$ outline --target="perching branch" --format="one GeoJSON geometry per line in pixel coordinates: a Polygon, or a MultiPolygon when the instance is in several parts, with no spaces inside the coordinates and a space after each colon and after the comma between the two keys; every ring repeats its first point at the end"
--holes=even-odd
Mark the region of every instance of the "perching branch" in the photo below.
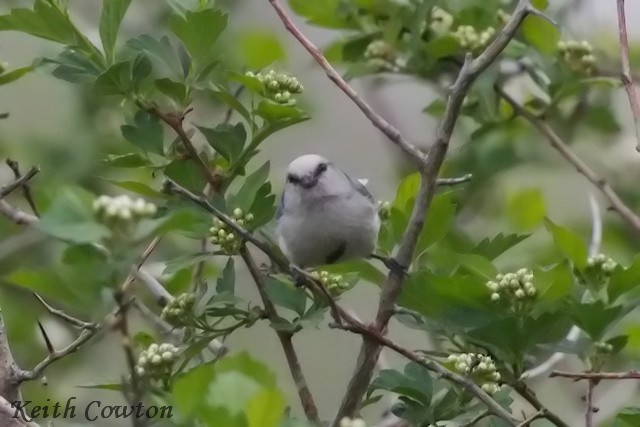
{"type": "Polygon", "coordinates": [[[0,199],[8,195],[17,189],[24,186],[27,182],[33,178],[40,170],[39,168],[34,166],[24,175],[20,176],[18,175],[15,181],[7,185],[0,187],[0,199]]]}
{"type": "Polygon", "coordinates": [[[553,148],[557,150],[567,161],[575,167],[578,172],[587,178],[591,183],[597,187],[606,198],[610,204],[612,209],[618,213],[634,230],[640,232],[640,217],[633,212],[621,199],[611,187],[606,180],[600,177],[569,148],[548,124],[542,121],[523,107],[501,88],[495,87],[498,92],[512,107],[516,114],[527,120],[545,136],[553,148]]]}
{"type": "MultiPolygon", "coordinates": [[[[23,194],[25,199],[28,203],[33,213],[38,217],[39,213],[31,192],[30,188],[26,181],[22,184],[23,194]]],[[[7,159],[6,162],[8,166],[13,170],[14,176],[16,180],[20,180],[22,177],[19,166],[18,162],[11,159],[7,159]]],[[[36,167],[32,167],[32,171],[35,168],[36,167]]],[[[28,175],[31,171],[31,169],[27,174],[28,175]]]]}
{"type": "Polygon", "coordinates": [[[41,303],[50,314],[61,319],[65,322],[70,324],[78,328],[83,329],[91,330],[96,328],[96,325],[92,323],[83,321],[72,316],[59,309],[57,309],[48,304],[43,298],[36,293],[33,294],[40,303],[41,303]]]}
{"type": "Polygon", "coordinates": [[[558,427],[571,427],[561,419],[554,413],[547,409],[540,401],[535,394],[523,381],[517,381],[511,385],[516,391],[521,396],[526,400],[537,410],[543,412],[543,417],[545,418],[558,427]]]}
{"type": "Polygon", "coordinates": [[[548,376],[553,377],[561,377],[573,379],[577,381],[580,380],[624,380],[629,379],[636,380],[640,380],[640,371],[616,372],[589,372],[577,373],[561,371],[554,371],[548,376]]]}
{"type": "MultiPolygon", "coordinates": [[[[292,342],[293,333],[275,328],[274,329],[280,341],[293,379],[296,386],[300,401],[306,416],[308,420],[316,424],[320,423],[317,406],[311,393],[305,377],[298,357],[292,342]]],[[[280,318],[274,305],[267,294],[265,281],[262,273],[247,248],[243,245],[240,250],[240,254],[244,261],[256,285],[266,313],[270,321],[275,324],[280,318]]]]}
{"type": "Polygon", "coordinates": [[[402,136],[399,130],[394,127],[372,109],[340,75],[331,65],[321,52],[295,25],[279,1],[280,0],[268,0],[274,9],[288,31],[294,36],[326,73],[329,79],[352,100],[377,129],[378,129],[392,142],[400,148],[414,161],[420,164],[424,162],[424,154],[414,146],[407,142],[402,136]]]}
{"type": "Polygon", "coordinates": [[[626,21],[625,14],[625,0],[617,0],[617,10],[619,33],[622,70],[621,79],[626,91],[629,101],[634,123],[636,138],[636,150],[640,152],[640,103],[637,92],[635,88],[630,67],[629,52],[626,21]]]}

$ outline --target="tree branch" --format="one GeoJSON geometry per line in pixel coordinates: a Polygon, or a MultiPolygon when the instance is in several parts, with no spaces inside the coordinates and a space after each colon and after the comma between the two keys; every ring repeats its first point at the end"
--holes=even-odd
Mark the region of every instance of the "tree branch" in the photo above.
{"type": "Polygon", "coordinates": [[[594,380],[591,379],[587,381],[586,403],[585,420],[585,427],[594,427],[593,415],[598,410],[594,406],[594,396],[596,384],[594,380]]]}
{"type": "Polygon", "coordinates": [[[440,186],[453,186],[471,181],[473,177],[473,175],[471,174],[467,174],[462,176],[453,178],[438,178],[437,181],[437,185],[440,186]]]}
{"type": "Polygon", "coordinates": [[[33,178],[40,170],[39,168],[34,166],[23,176],[17,176],[15,181],[7,185],[0,187],[0,199],[8,195],[17,189],[24,186],[27,182],[33,178]]]}
{"type": "MultiPolygon", "coordinates": [[[[28,203],[33,213],[37,216],[39,216],[39,213],[31,192],[29,185],[25,181],[22,185],[23,193],[24,197],[28,203]]],[[[18,162],[11,159],[7,159],[6,162],[7,164],[12,170],[17,181],[21,178],[20,168],[18,162]]],[[[32,167],[33,171],[34,168],[40,170],[38,168],[32,167]]],[[[31,169],[27,174],[28,175],[31,171],[31,169]]]]}
{"type": "Polygon", "coordinates": [[[640,152],[640,103],[638,99],[638,95],[634,85],[630,67],[628,42],[625,12],[625,4],[624,0],[617,0],[617,11],[619,32],[620,48],[622,68],[622,72],[621,79],[626,91],[629,101],[634,123],[636,138],[636,150],[640,152]]]}
{"type": "Polygon", "coordinates": [[[240,250],[240,254],[244,261],[255,283],[260,295],[266,313],[273,326],[282,346],[292,377],[296,386],[301,404],[308,420],[316,424],[320,423],[317,406],[311,393],[305,377],[298,357],[292,342],[293,334],[292,332],[281,330],[275,327],[280,318],[274,305],[267,294],[264,277],[247,248],[243,245],[240,250]]]}
{"type": "Polygon", "coordinates": [[[640,217],[633,212],[621,199],[606,181],[606,180],[600,177],[569,148],[548,124],[540,120],[528,111],[517,102],[500,87],[496,87],[496,91],[509,103],[517,114],[527,120],[545,136],[552,147],[558,151],[567,161],[575,167],[578,172],[587,178],[591,183],[597,187],[606,198],[610,204],[612,209],[616,211],[634,230],[640,232],[640,217]]]}
{"type": "Polygon", "coordinates": [[[65,322],[77,327],[81,329],[85,329],[89,330],[97,328],[95,324],[89,322],[85,322],[70,315],[64,312],[63,310],[57,309],[48,304],[45,300],[36,293],[33,294],[36,298],[45,308],[51,315],[58,317],[65,322]]]}
{"type": "Polygon", "coordinates": [[[561,371],[554,371],[548,376],[553,377],[561,377],[573,379],[577,381],[582,380],[623,380],[627,379],[640,380],[640,371],[616,372],[590,372],[576,373],[561,371]]]}
{"type": "Polygon", "coordinates": [[[524,382],[520,381],[515,381],[511,386],[526,400],[532,405],[535,409],[544,413],[544,418],[548,419],[552,423],[558,427],[571,427],[561,419],[554,413],[547,409],[540,401],[535,394],[524,382]]]}
{"type": "Polygon", "coordinates": [[[321,52],[294,24],[278,0],[268,0],[274,9],[286,28],[300,43],[309,53],[325,72],[330,80],[354,102],[357,106],[371,122],[379,130],[392,142],[400,148],[413,160],[419,163],[424,162],[424,154],[414,146],[404,140],[400,132],[372,109],[340,75],[331,65],[321,52]]]}

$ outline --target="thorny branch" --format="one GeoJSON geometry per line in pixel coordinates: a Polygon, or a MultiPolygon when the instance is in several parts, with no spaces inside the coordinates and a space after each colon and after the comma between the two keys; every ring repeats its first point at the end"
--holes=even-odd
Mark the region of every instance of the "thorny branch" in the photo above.
{"type": "MultiPolygon", "coordinates": [[[[38,217],[39,213],[31,192],[30,186],[26,183],[28,180],[22,183],[23,194],[25,199],[28,203],[33,213],[38,217]]],[[[21,179],[21,174],[18,162],[11,159],[7,159],[6,164],[13,170],[14,176],[17,181],[21,179]]],[[[33,167],[27,174],[28,175],[32,170],[37,168],[33,167]]]]}
{"type": "Polygon", "coordinates": [[[577,381],[580,380],[623,380],[627,379],[636,380],[640,380],[640,371],[616,372],[589,372],[577,373],[561,371],[554,371],[548,376],[553,377],[561,377],[573,379],[577,381]]]}
{"type": "Polygon", "coordinates": [[[625,0],[617,0],[617,10],[620,47],[622,70],[621,79],[626,91],[629,101],[634,123],[636,138],[636,150],[640,152],[640,103],[636,89],[634,85],[633,79],[630,67],[629,52],[626,21],[625,12],[625,0]]]}
{"type": "Polygon", "coordinates": [[[33,167],[24,175],[20,176],[19,173],[15,181],[7,185],[0,187],[0,199],[8,195],[17,189],[24,186],[27,182],[33,178],[40,170],[38,167],[33,167]]]}

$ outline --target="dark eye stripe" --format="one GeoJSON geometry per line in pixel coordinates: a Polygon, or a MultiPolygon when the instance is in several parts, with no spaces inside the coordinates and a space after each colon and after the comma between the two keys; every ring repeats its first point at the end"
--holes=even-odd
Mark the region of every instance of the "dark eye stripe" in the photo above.
{"type": "Polygon", "coordinates": [[[316,177],[318,176],[327,170],[327,164],[325,163],[320,163],[317,167],[314,173],[314,174],[316,177]]]}
{"type": "Polygon", "coordinates": [[[300,180],[295,176],[291,174],[288,174],[287,178],[288,182],[289,182],[295,185],[299,184],[300,180]]]}

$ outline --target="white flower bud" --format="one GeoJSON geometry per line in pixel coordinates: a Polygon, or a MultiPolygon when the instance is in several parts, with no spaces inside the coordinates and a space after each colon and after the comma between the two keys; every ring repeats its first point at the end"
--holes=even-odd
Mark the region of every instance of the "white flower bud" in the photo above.
{"type": "Polygon", "coordinates": [[[147,203],[145,206],[145,214],[149,216],[151,216],[155,215],[157,211],[157,207],[155,204],[151,203],[147,203]]]}
{"type": "Polygon", "coordinates": [[[156,365],[158,365],[162,363],[162,358],[160,355],[156,354],[151,358],[151,364],[156,365]]]}
{"type": "Polygon", "coordinates": [[[345,417],[340,420],[340,427],[351,427],[351,419],[347,417],[345,417]]]}
{"type": "Polygon", "coordinates": [[[525,292],[521,289],[517,289],[514,294],[516,298],[521,299],[525,297],[525,292]]]}
{"type": "Polygon", "coordinates": [[[498,290],[499,286],[498,283],[497,283],[493,281],[490,281],[486,283],[486,286],[489,290],[494,291],[498,290]]]}
{"type": "Polygon", "coordinates": [[[254,215],[252,213],[248,213],[245,217],[245,221],[250,222],[254,220],[254,215]]]}
{"type": "Polygon", "coordinates": [[[456,364],[456,369],[460,372],[467,372],[469,366],[465,363],[461,362],[461,363],[456,364]]]}
{"type": "Polygon", "coordinates": [[[138,365],[146,365],[147,363],[147,358],[143,356],[140,356],[138,360],[138,365]]]}
{"type": "Polygon", "coordinates": [[[169,362],[173,360],[173,353],[169,351],[167,351],[163,353],[162,356],[161,356],[164,361],[169,362]]]}
{"type": "Polygon", "coordinates": [[[496,301],[500,300],[500,295],[498,293],[495,293],[491,294],[491,299],[492,301],[496,301]]]}
{"type": "Polygon", "coordinates": [[[458,359],[458,355],[454,354],[452,354],[448,356],[447,361],[452,362],[457,361],[458,359]]]}
{"type": "Polygon", "coordinates": [[[492,372],[491,376],[492,380],[497,382],[498,381],[501,379],[501,374],[498,372],[492,372]]]}
{"type": "Polygon", "coordinates": [[[486,363],[482,362],[480,362],[477,366],[477,370],[482,371],[486,371],[488,369],[488,365],[486,363]]]}
{"type": "Polygon", "coordinates": [[[366,422],[362,419],[353,419],[351,423],[351,427],[366,427],[366,422]]]}
{"type": "Polygon", "coordinates": [[[136,373],[139,377],[143,377],[145,374],[145,369],[143,367],[139,366],[137,366],[136,369],[136,373]]]}
{"type": "Polygon", "coordinates": [[[158,344],[156,344],[154,343],[149,346],[147,351],[151,354],[151,353],[155,353],[157,352],[159,348],[158,344]]]}
{"type": "Polygon", "coordinates": [[[122,207],[119,212],[119,217],[123,220],[127,221],[132,219],[132,215],[131,210],[127,207],[122,207]]]}

